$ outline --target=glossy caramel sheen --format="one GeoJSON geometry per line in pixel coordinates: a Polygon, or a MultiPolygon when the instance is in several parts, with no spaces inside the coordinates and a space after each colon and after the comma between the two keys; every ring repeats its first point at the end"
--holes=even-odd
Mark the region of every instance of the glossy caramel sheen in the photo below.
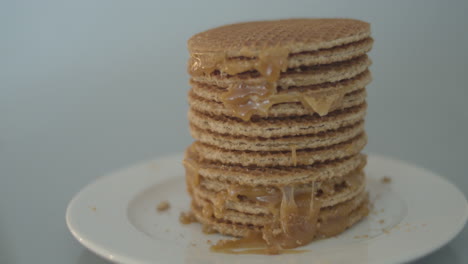
{"type": "MultiPolygon", "coordinates": [[[[317,238],[333,236],[342,232],[348,226],[349,216],[356,207],[351,203],[344,202],[336,212],[332,212],[329,217],[318,219],[321,208],[321,204],[318,198],[318,189],[333,188],[337,191],[342,188],[362,185],[364,178],[359,169],[343,177],[329,182],[314,182],[311,187],[287,186],[278,187],[262,186],[251,186],[232,184],[225,190],[218,191],[215,197],[209,202],[204,203],[200,208],[204,218],[211,218],[224,219],[227,210],[226,205],[230,202],[249,201],[258,203],[269,208],[272,217],[270,222],[261,227],[260,232],[254,232],[243,238],[236,240],[223,240],[212,247],[212,251],[234,254],[267,254],[294,253],[284,250],[295,248],[307,244],[317,238]]],[[[201,188],[205,179],[199,176],[198,157],[195,153],[188,151],[184,163],[186,167],[188,184],[194,188],[201,188]],[[195,177],[199,180],[196,182],[190,177],[195,177]]],[[[215,231],[208,226],[203,227],[204,232],[211,233],[215,231]]],[[[361,210],[368,210],[365,203],[361,210]]],[[[185,217],[189,222],[194,220],[189,217],[185,217]]]]}
{"type": "Polygon", "coordinates": [[[318,217],[320,210],[320,205],[316,199],[308,199],[304,196],[301,198],[296,197],[294,201],[290,198],[292,189],[283,189],[283,198],[278,211],[280,217],[275,217],[273,221],[262,229],[261,232],[253,232],[245,237],[234,240],[221,240],[215,245],[211,247],[211,251],[232,254],[272,254],[295,253],[305,252],[302,250],[290,250],[292,249],[307,244],[313,240],[336,235],[344,231],[350,225],[350,218],[353,214],[360,215],[368,215],[368,201],[366,197],[356,209],[354,203],[346,202],[339,205],[329,216],[318,221],[318,217]]]}
{"type": "Polygon", "coordinates": [[[230,59],[223,53],[192,53],[189,62],[189,73],[193,75],[209,75],[216,71],[220,71],[223,74],[233,75],[248,71],[256,70],[262,75],[263,82],[255,84],[249,84],[245,82],[236,83],[227,88],[227,92],[222,96],[222,100],[226,108],[230,109],[236,116],[247,122],[254,115],[266,116],[271,106],[282,103],[299,102],[321,116],[326,115],[334,105],[342,101],[344,94],[340,93],[331,94],[323,93],[317,93],[310,95],[303,95],[297,92],[277,94],[277,82],[280,77],[281,73],[287,70],[288,58],[289,52],[283,48],[270,48],[260,53],[257,59],[247,58],[240,61],[230,59]]]}
{"type": "MultiPolygon", "coordinates": [[[[245,253],[258,253],[277,254],[285,249],[289,249],[304,245],[310,242],[315,238],[316,234],[318,215],[321,207],[320,203],[315,197],[315,187],[312,191],[295,194],[295,188],[292,186],[285,186],[280,189],[255,187],[254,188],[244,187],[237,189],[231,189],[228,197],[236,200],[238,195],[246,196],[250,199],[254,199],[270,205],[274,216],[270,224],[264,226],[261,233],[254,233],[250,236],[239,240],[223,240],[211,248],[215,251],[233,253],[235,249],[242,249],[254,247],[260,249],[253,251],[241,251],[245,253]]],[[[214,207],[223,207],[226,200],[225,196],[219,196],[214,203],[214,207]]],[[[222,214],[218,215],[214,214],[217,218],[221,218],[222,214]]]]}
{"type": "Polygon", "coordinates": [[[293,166],[297,166],[297,147],[296,145],[292,145],[291,148],[291,155],[293,166]]]}

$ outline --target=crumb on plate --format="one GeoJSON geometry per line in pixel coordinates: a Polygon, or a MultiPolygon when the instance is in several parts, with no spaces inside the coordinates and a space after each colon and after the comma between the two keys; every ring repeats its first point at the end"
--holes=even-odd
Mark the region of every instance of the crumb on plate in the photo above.
{"type": "Polygon", "coordinates": [[[179,221],[183,224],[188,224],[192,223],[197,221],[196,220],[195,215],[191,212],[181,212],[179,217],[179,221]]]}
{"type": "Polygon", "coordinates": [[[168,201],[164,200],[165,201],[162,201],[158,204],[156,208],[158,212],[159,211],[160,212],[168,210],[170,207],[170,203],[168,201]]]}
{"type": "Polygon", "coordinates": [[[386,183],[391,183],[392,179],[388,176],[384,176],[382,179],[382,183],[388,184],[386,183]]]}

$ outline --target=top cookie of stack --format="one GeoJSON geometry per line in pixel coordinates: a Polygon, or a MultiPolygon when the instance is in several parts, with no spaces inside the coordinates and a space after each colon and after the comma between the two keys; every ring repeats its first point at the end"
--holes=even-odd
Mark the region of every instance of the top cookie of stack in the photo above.
{"type": "MultiPolygon", "coordinates": [[[[264,239],[272,234],[265,234],[264,230],[277,228],[275,236],[284,231],[285,221],[282,210],[290,205],[283,199],[292,192],[292,199],[301,199],[293,192],[302,188],[311,195],[304,204],[310,204],[311,216],[314,199],[321,199],[319,220],[326,226],[323,209],[346,208],[339,204],[354,202],[355,206],[345,214],[353,215],[354,220],[345,221],[328,236],[340,232],[367,214],[362,168],[365,164],[365,156],[360,153],[367,141],[364,128],[366,85],[372,80],[368,68],[371,62],[366,54],[373,44],[368,23],[350,19],[291,19],[242,23],[219,27],[194,35],[188,42],[190,57],[188,68],[192,88],[189,93],[189,117],[191,134],[197,141],[188,148],[185,161],[188,188],[192,198],[192,208],[198,220],[222,233],[245,237],[252,230],[262,230],[264,239]],[[277,204],[264,204],[249,193],[257,193],[272,195],[268,190],[275,190],[277,204]],[[316,182],[333,187],[325,194],[316,188],[316,182]],[[228,197],[218,197],[217,193],[232,193],[234,189],[245,191],[228,197]],[[272,213],[272,218],[260,221],[268,213],[272,213]],[[219,213],[228,208],[230,214],[219,213]]],[[[299,239],[297,246],[311,241],[299,239]]],[[[313,226],[317,225],[317,221],[308,223],[313,226]]]]}

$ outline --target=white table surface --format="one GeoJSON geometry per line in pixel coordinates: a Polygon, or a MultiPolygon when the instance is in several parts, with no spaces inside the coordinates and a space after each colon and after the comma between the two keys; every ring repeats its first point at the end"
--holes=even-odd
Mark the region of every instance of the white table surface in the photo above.
{"type": "MultiPolygon", "coordinates": [[[[467,1],[385,1],[328,1],[321,3],[305,1],[235,1],[230,3],[199,1],[193,3],[144,1],[13,1],[0,4],[0,136],[0,263],[106,263],[83,247],[67,232],[64,216],[67,204],[74,194],[95,178],[139,161],[181,151],[191,142],[186,122],[188,79],[185,71],[187,58],[186,41],[192,34],[217,25],[238,21],[292,17],[355,17],[371,22],[376,43],[372,52],[374,81],[368,88],[369,111],[366,125],[370,140],[367,151],[385,154],[417,164],[439,173],[457,185],[468,196],[467,153],[468,118],[467,101],[468,51],[467,18],[463,11],[468,9],[467,1]]],[[[415,263],[468,263],[468,230],[466,226],[462,233],[446,246],[415,263]]]]}

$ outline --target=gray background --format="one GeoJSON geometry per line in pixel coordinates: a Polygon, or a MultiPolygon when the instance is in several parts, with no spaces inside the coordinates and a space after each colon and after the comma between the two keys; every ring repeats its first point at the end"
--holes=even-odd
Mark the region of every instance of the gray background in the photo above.
{"type": "MultiPolygon", "coordinates": [[[[371,139],[366,151],[385,154],[409,161],[437,172],[453,182],[468,196],[467,157],[468,111],[465,103],[468,98],[466,79],[468,75],[468,21],[465,12],[468,8],[468,1],[369,1],[239,1],[102,1],[1,1],[0,9],[0,263],[106,263],[79,245],[66,230],[64,217],[66,205],[75,193],[95,178],[135,162],[181,151],[191,142],[186,122],[188,79],[186,72],[186,40],[194,33],[222,24],[239,21],[295,17],[355,17],[371,22],[376,43],[372,52],[374,81],[368,88],[369,112],[366,126],[371,139]]],[[[468,263],[468,232],[466,227],[459,236],[445,247],[417,263],[468,263]]]]}

